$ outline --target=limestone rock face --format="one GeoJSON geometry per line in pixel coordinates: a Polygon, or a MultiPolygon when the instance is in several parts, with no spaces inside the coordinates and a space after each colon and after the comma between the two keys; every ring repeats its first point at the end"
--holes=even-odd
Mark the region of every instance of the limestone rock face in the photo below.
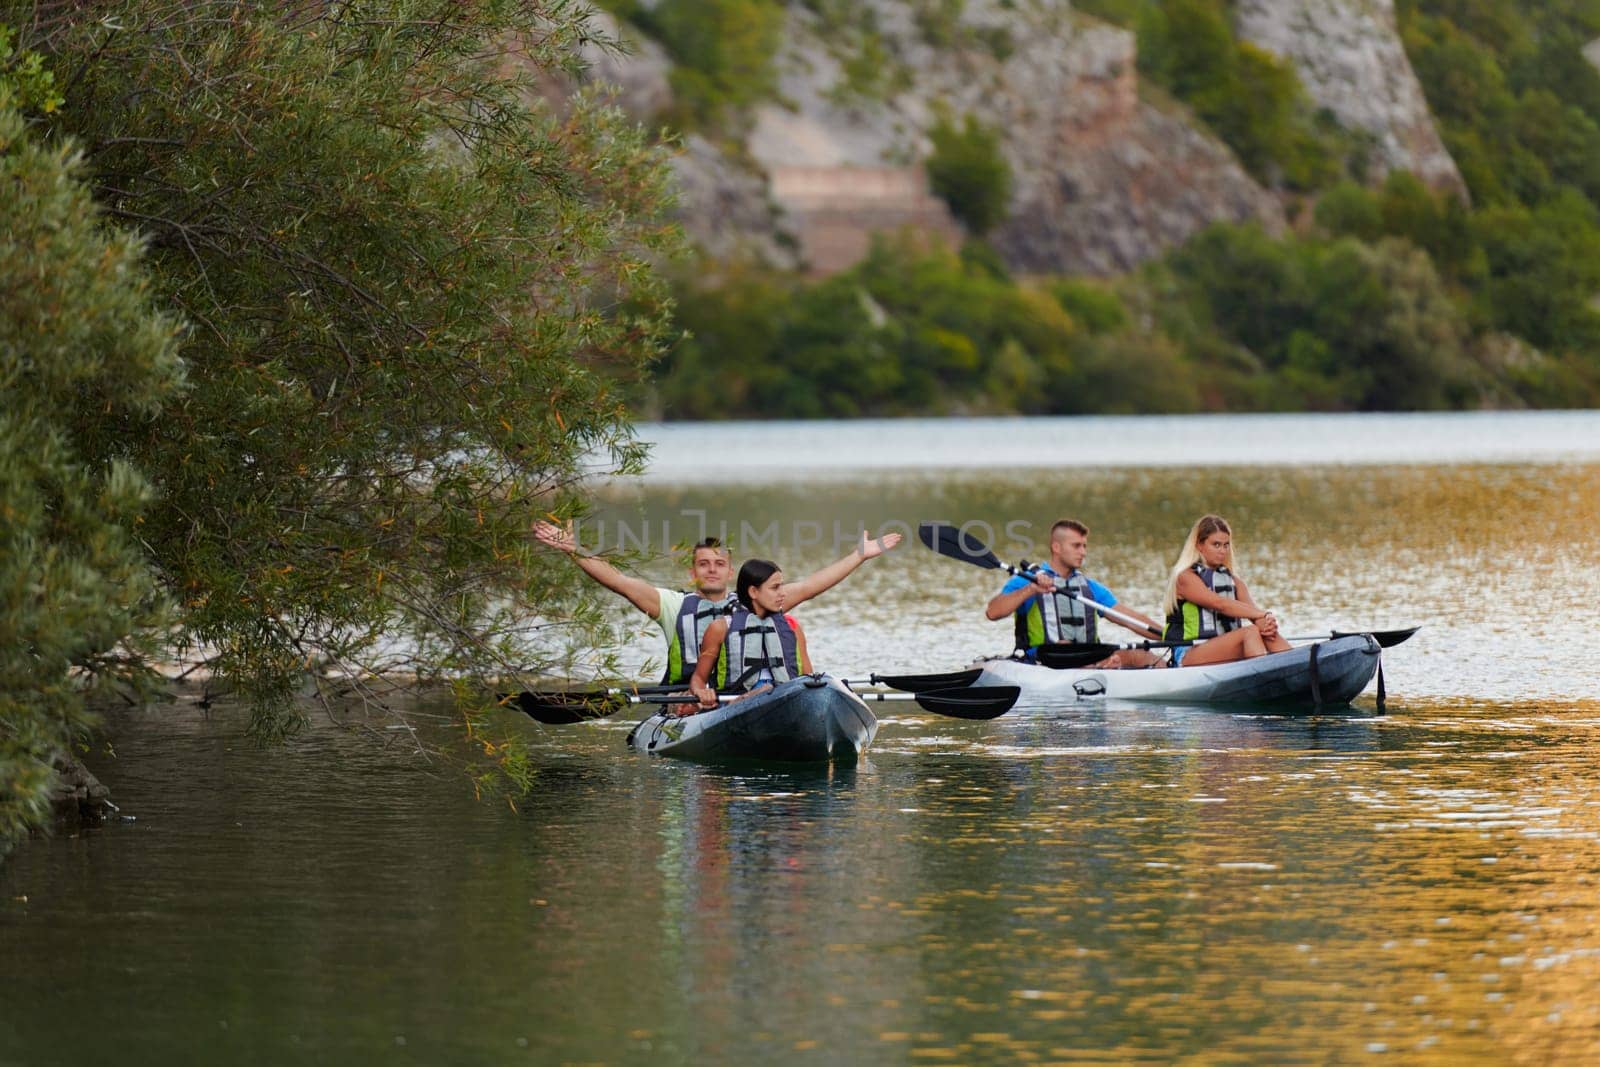
{"type": "Polygon", "coordinates": [[[1162,113],[1139,99],[1132,35],[1074,13],[1066,0],[1037,0],[1027,5],[971,0],[962,9],[955,43],[930,44],[912,6],[898,0],[860,0],[871,11],[885,49],[910,84],[874,100],[840,92],[846,76],[835,54],[838,36],[803,5],[793,4],[779,71],[782,103],[757,109],[748,143],[749,154],[777,181],[775,198],[804,247],[807,212],[781,195],[786,174],[804,170],[816,183],[830,169],[841,189],[881,181],[884,169],[905,168],[904,196],[879,208],[885,227],[916,217],[924,229],[948,232],[948,226],[911,189],[931,148],[926,133],[942,114],[959,123],[969,114],[998,133],[1014,179],[1008,218],[990,238],[1013,267],[1027,271],[1107,273],[1134,267],[1214,221],[1256,219],[1274,230],[1283,224],[1278,202],[1248,177],[1226,148],[1177,115],[1162,113]]]}
{"type": "MultiPolygon", "coordinates": [[[[1273,232],[1284,227],[1282,203],[1245,173],[1231,152],[1176,105],[1158,105],[1140,92],[1132,34],[1075,12],[1068,0],[966,0],[958,9],[902,0],[857,0],[854,26],[826,24],[805,2],[788,3],[775,101],[752,111],[724,146],[691,135],[676,162],[684,227],[709,255],[751,254],[821,273],[846,267],[874,231],[909,225],[938,240],[957,241],[961,231],[941,202],[930,196],[922,166],[932,149],[927,133],[943,115],[958,123],[970,115],[998,133],[1014,178],[1008,217],[988,236],[1013,268],[1028,272],[1111,273],[1148,261],[1212,222],[1256,220],[1273,232]],[[869,21],[881,63],[862,78],[860,21],[869,21]],[[931,27],[930,13],[943,11],[945,22],[931,27]]],[[[1395,29],[1393,0],[1236,0],[1235,16],[1241,36],[1293,62],[1314,101],[1348,126],[1372,133],[1380,168],[1411,170],[1436,187],[1465,191],[1458,171],[1440,139],[1395,29]]],[[[623,25],[616,34],[635,43],[633,55],[594,54],[591,78],[620,85],[622,105],[649,122],[670,102],[670,60],[659,47],[623,25]]]]}
{"type": "Polygon", "coordinates": [[[673,161],[678,191],[678,215],[687,233],[703,252],[716,260],[754,258],[785,269],[798,268],[802,263],[794,235],[780,225],[780,213],[769,195],[768,176],[738,163],[698,133],[685,137],[683,150],[673,161]]]}
{"type": "Polygon", "coordinates": [[[1233,10],[1237,35],[1291,62],[1315,105],[1328,109],[1345,127],[1365,131],[1375,138],[1380,171],[1408,170],[1435,188],[1467,194],[1459,170],[1443,144],[1396,29],[1393,0],[1236,0],[1233,10]]]}

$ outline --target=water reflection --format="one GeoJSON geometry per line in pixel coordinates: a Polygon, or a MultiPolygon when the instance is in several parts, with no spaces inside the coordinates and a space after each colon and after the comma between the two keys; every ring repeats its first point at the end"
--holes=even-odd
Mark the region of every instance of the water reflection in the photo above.
{"type": "Polygon", "coordinates": [[[13,1049],[69,1048],[133,1063],[214,1057],[264,1063],[305,1056],[426,1061],[531,1054],[541,1062],[726,1059],[805,1063],[822,1054],[855,1062],[1238,1058],[1283,1061],[1359,1059],[1382,1047],[1419,1060],[1546,1058],[1600,1042],[1589,993],[1597,974],[1600,795],[1594,755],[1600,708],[1591,704],[1482,706],[1429,702],[1388,714],[1290,718],[1113,705],[1084,714],[982,724],[908,714],[887,717],[868,761],[816,774],[705,768],[627,754],[624,723],[549,730],[532,793],[516,809],[474,803],[452,779],[422,775],[406,755],[323,726],[288,751],[257,752],[245,742],[239,717],[178,709],[125,723],[109,777],[136,821],[25,849],[0,872],[0,927],[10,973],[49,972],[56,982],[13,987],[1,1033],[13,1049]],[[101,1029],[70,1025],[86,1000],[119,1021],[101,1029]]]}

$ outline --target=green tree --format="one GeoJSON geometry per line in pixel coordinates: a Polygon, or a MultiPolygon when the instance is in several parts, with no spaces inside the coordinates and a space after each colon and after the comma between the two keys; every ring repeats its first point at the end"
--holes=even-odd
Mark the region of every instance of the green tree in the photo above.
{"type": "Polygon", "coordinates": [[[1009,205],[1012,182],[1010,167],[1001,153],[998,132],[984,127],[973,115],[967,115],[959,128],[943,117],[928,131],[932,149],[925,165],[932,190],[948,204],[952,212],[973,234],[981,236],[1005,218],[1009,205]]]}
{"type": "Polygon", "coordinates": [[[147,234],[154,294],[195,326],[182,343],[191,389],[157,421],[129,429],[125,446],[163,490],[140,527],[163,585],[179,601],[187,644],[254,699],[256,733],[275,737],[301,721],[292,698],[308,667],[331,661],[354,672],[405,667],[423,678],[468,677],[550,663],[557,588],[570,569],[543,563],[526,536],[533,517],[569,508],[591,452],[631,470],[641,459],[616,382],[639,376],[664,332],[650,259],[676,237],[662,221],[664,156],[604,102],[583,98],[561,113],[537,103],[536,75],[571,63],[587,17],[563,2],[453,5],[447,14],[419,0],[372,0],[323,7],[109,5],[59,20],[39,42],[75,95],[49,122],[51,137],[75,136],[88,153],[87,175],[108,216],[147,234]]]}
{"type": "Polygon", "coordinates": [[[24,109],[35,109],[47,113],[55,110],[63,101],[55,85],[54,72],[45,65],[44,57],[33,51],[18,52],[14,43],[15,33],[10,26],[0,23],[0,93],[5,95],[8,104],[24,109]]]}
{"type": "Polygon", "coordinates": [[[770,0],[663,0],[650,11],[635,15],[644,27],[659,38],[677,62],[669,77],[678,100],[673,118],[686,127],[717,124],[727,110],[743,108],[770,95],[776,87],[775,57],[781,41],[785,12],[783,6],[770,0]]]}
{"type": "Polygon", "coordinates": [[[1089,279],[1065,278],[1050,284],[1049,291],[1055,299],[1073,318],[1093,334],[1117,333],[1130,325],[1129,314],[1123,302],[1115,290],[1109,286],[1089,279]]]}
{"type": "Polygon", "coordinates": [[[1478,295],[1495,325],[1547,350],[1579,350],[1592,360],[1600,350],[1600,314],[1592,304],[1595,293],[1600,290],[1600,212],[1582,195],[1570,190],[1532,211],[1507,206],[1483,212],[1474,219],[1474,231],[1486,257],[1488,276],[1478,295]]]}
{"type": "Polygon", "coordinates": [[[1223,338],[1249,351],[1276,380],[1266,401],[1270,406],[1407,410],[1443,407],[1459,401],[1475,376],[1466,350],[1467,322],[1446,291],[1427,255],[1407,242],[1388,237],[1370,245],[1349,237],[1333,241],[1273,239],[1256,227],[1215,226],[1205,231],[1169,259],[1185,301],[1199,305],[1198,320],[1210,324],[1223,338]]]}
{"type": "Polygon", "coordinates": [[[1285,62],[1255,46],[1235,38],[1222,0],[1150,0],[1136,18],[1140,71],[1187,104],[1236,153],[1249,172],[1271,184],[1300,189],[1315,189],[1337,178],[1336,147],[1354,155],[1358,147],[1357,139],[1318,129],[1294,70],[1285,62]]]}
{"type": "Polygon", "coordinates": [[[1384,220],[1377,197],[1368,189],[1354,182],[1343,182],[1327,191],[1318,199],[1313,213],[1317,226],[1325,232],[1337,236],[1353,236],[1363,240],[1375,240],[1383,231],[1384,220]]]}
{"type": "Polygon", "coordinates": [[[1364,410],[1426,410],[1458,405],[1472,376],[1464,348],[1467,333],[1461,314],[1447,296],[1427,255],[1408,243],[1390,238],[1371,246],[1348,238],[1317,250],[1309,281],[1313,313],[1308,322],[1328,353],[1324,377],[1339,380],[1346,404],[1364,410]]]}
{"type": "Polygon", "coordinates": [[[6,78],[0,74],[0,274],[0,394],[0,856],[24,830],[45,820],[56,761],[83,741],[94,722],[84,700],[98,688],[150,681],[139,665],[140,643],[166,622],[166,605],[139,541],[138,525],[150,507],[150,484],[125,448],[126,437],[144,432],[181,385],[176,322],[155,310],[133,237],[106,226],[97,215],[70,145],[47,148],[28,133],[6,78]]]}

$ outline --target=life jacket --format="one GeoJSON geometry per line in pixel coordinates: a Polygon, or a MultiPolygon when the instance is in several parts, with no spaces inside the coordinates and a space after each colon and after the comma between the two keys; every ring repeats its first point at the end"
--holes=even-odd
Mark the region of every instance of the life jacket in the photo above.
{"type": "Polygon", "coordinates": [[[780,614],[761,618],[742,608],[737,608],[730,619],[723,646],[726,657],[728,684],[749,691],[765,681],[784,682],[800,674],[796,635],[786,617],[780,614]]]}
{"type": "MultiPolygon", "coordinates": [[[[1164,640],[1175,641],[1203,640],[1237,629],[1241,624],[1241,620],[1181,599],[1168,619],[1164,635],[1164,640]]],[[[1236,586],[1232,575],[1225,567],[1207,568],[1203,562],[1196,562],[1191,568],[1212,592],[1221,597],[1236,598],[1236,586]]]]}
{"type": "MultiPolygon", "coordinates": [[[[737,598],[731,591],[723,599],[712,601],[692,592],[685,596],[669,637],[667,664],[661,684],[675,685],[688,683],[696,665],[705,632],[715,619],[730,616],[739,608],[737,598]]],[[[711,682],[714,688],[723,688],[727,681],[726,645],[723,652],[719,654],[715,675],[711,682]]]]}
{"type": "Polygon", "coordinates": [[[1094,610],[1067,592],[1092,601],[1088,579],[1078,570],[1068,577],[1055,576],[1058,591],[1053,594],[1037,594],[1015,618],[1016,645],[1019,650],[1028,651],[1047,643],[1091,643],[1097,641],[1096,616],[1094,610]]]}

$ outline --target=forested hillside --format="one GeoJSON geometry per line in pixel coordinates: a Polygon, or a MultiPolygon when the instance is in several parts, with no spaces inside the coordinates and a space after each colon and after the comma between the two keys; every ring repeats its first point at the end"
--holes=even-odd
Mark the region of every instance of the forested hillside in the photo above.
{"type": "MultiPolygon", "coordinates": [[[[1488,406],[1592,406],[1600,396],[1600,75],[1583,50],[1600,35],[1600,0],[1521,5],[1508,0],[1401,0],[1389,19],[1385,4],[1333,4],[1310,10],[1324,23],[1341,9],[1377,41],[1398,40],[1426,103],[1424,115],[1364,129],[1344,103],[1388,88],[1348,82],[1339,41],[1311,21],[1272,28],[1284,8],[1221,0],[1083,0],[1038,22],[1045,5],[928,0],[852,5],[820,0],[666,0],[610,6],[671,59],[669,121],[698,142],[761,155],[767,115],[806,110],[795,102],[797,26],[823,40],[839,114],[869,115],[922,92],[927,118],[918,161],[966,234],[959,250],[909,236],[885,236],[850,270],[817,280],[800,260],[711,249],[677,283],[682,339],[660,365],[649,406],[670,419],[794,413],[819,416],[961,412],[1428,409],[1488,406]],[[1042,27],[1055,27],[1066,51],[1116,27],[1132,37],[1140,112],[1172,117],[1225,146],[1269,205],[1208,205],[1186,232],[1138,230],[1117,216],[1119,195],[1152,202],[1169,214],[1189,207],[1187,192],[1124,176],[1099,189],[1018,147],[1019,114],[993,86],[965,98],[929,80],[928,68],[955,53],[974,80],[1015,67],[1042,27]],[[1060,226],[1069,236],[1122,227],[1134,234],[1123,257],[1039,253],[1053,222],[1030,190],[1071,178],[1079,201],[1099,199],[1060,226]]],[[[1083,120],[1053,165],[1066,168],[1096,147],[1097,128],[1083,120]]]]}

